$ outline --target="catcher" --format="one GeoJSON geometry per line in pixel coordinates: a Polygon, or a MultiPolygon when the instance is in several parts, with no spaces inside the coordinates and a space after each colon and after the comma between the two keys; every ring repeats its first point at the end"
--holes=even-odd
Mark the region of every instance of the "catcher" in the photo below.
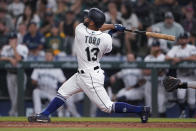
{"type": "Polygon", "coordinates": [[[196,81],[185,82],[181,82],[181,80],[177,78],[169,76],[167,77],[163,80],[163,84],[166,90],[166,91],[171,92],[177,89],[184,89],[191,88],[196,89],[196,81]]]}

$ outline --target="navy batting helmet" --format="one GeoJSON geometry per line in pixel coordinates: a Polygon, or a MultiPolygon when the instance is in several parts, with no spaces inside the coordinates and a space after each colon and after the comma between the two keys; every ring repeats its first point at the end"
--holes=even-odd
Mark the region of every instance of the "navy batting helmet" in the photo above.
{"type": "Polygon", "coordinates": [[[88,13],[88,18],[94,22],[96,27],[99,28],[104,24],[105,20],[105,16],[103,12],[97,8],[91,8],[88,13]]]}
{"type": "Polygon", "coordinates": [[[88,9],[84,9],[86,10],[83,10],[83,17],[88,17],[89,10],[88,9]]]}

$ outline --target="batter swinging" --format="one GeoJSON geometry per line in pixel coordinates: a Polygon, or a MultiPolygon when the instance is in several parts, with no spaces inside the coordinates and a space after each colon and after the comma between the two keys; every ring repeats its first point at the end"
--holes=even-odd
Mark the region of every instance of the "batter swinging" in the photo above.
{"type": "Polygon", "coordinates": [[[106,33],[100,32],[102,31],[111,29],[110,33],[115,33],[113,32],[120,31],[122,32],[126,29],[122,25],[116,24],[115,25],[111,24],[104,24],[105,20],[105,16],[103,12],[96,8],[91,8],[88,12],[86,18],[85,17],[84,22],[78,25],[75,30],[75,45],[76,53],[78,64],[78,72],[76,73],[61,86],[58,91],[58,94],[44,111],[40,114],[28,117],[28,122],[50,122],[49,114],[55,111],[62,105],[63,105],[67,98],[68,98],[74,94],[78,93],[83,91],[89,98],[93,102],[103,111],[109,113],[137,113],[141,118],[141,123],[146,123],[150,112],[150,107],[142,106],[135,106],[122,102],[112,102],[109,97],[104,87],[104,71],[100,68],[100,64],[99,62],[103,55],[110,52],[112,49],[112,39],[110,35],[106,33]]]}

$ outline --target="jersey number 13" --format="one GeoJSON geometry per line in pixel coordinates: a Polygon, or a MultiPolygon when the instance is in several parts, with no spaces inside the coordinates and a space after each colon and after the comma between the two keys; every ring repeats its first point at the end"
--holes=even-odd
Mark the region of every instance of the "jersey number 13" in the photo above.
{"type": "Polygon", "coordinates": [[[94,48],[90,49],[88,46],[85,50],[87,55],[87,60],[90,61],[96,61],[97,59],[98,54],[100,50],[98,49],[100,48],[94,48]]]}

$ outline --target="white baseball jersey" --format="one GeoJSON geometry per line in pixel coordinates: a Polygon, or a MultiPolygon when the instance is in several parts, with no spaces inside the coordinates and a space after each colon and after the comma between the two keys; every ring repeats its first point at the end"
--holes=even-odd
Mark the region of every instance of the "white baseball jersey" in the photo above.
{"type": "Polygon", "coordinates": [[[124,83],[126,88],[131,87],[135,85],[136,85],[136,84],[142,77],[142,71],[139,69],[125,69],[121,70],[121,71],[117,73],[117,77],[119,78],[123,78],[122,79],[124,83]]]}
{"type": "MultiPolygon", "coordinates": [[[[169,57],[173,58],[177,57],[175,58],[184,58],[189,57],[193,55],[196,55],[196,47],[192,45],[187,44],[183,49],[179,44],[178,46],[174,46],[167,54],[169,57]]],[[[193,74],[193,70],[189,69],[191,70],[187,69],[179,69],[181,70],[177,70],[177,73],[178,75],[187,76],[191,74],[193,74]]]]}
{"type": "MultiPolygon", "coordinates": [[[[17,77],[16,70],[14,69],[9,69],[7,75],[7,86],[11,102],[11,108],[9,112],[9,115],[12,116],[17,116],[18,113],[17,108],[17,100],[18,92],[17,88],[18,90],[17,83],[17,77]]],[[[12,47],[8,44],[9,45],[6,45],[2,48],[1,57],[7,57],[14,58],[14,51],[12,47]]],[[[17,53],[21,56],[23,60],[26,60],[27,58],[28,52],[28,48],[24,45],[20,45],[22,44],[18,45],[17,45],[16,49],[17,53]]],[[[26,83],[26,78],[24,74],[24,87],[27,85],[25,85],[26,83]]]]}
{"type": "Polygon", "coordinates": [[[187,44],[185,47],[186,48],[182,48],[179,44],[178,46],[174,46],[167,54],[168,56],[174,58],[175,57],[180,58],[184,58],[188,57],[192,55],[196,55],[196,50],[195,46],[187,44]]]}
{"type": "MultiPolygon", "coordinates": [[[[160,81],[164,78],[159,76],[158,79],[159,79],[158,86],[158,112],[160,113],[164,113],[166,110],[166,108],[165,104],[166,100],[165,91],[163,87],[162,89],[161,83],[160,81]]],[[[151,76],[147,76],[146,79],[147,80],[145,86],[144,92],[145,98],[145,104],[149,106],[152,106],[152,87],[150,79],[151,79],[151,76]]],[[[150,54],[146,56],[144,60],[146,62],[160,62],[165,61],[165,56],[164,54],[160,54],[156,57],[150,54]]]]}
{"type": "MultiPolygon", "coordinates": [[[[22,56],[22,59],[25,60],[27,59],[28,53],[28,48],[24,45],[20,44],[18,45],[17,45],[16,49],[20,56],[22,56]]],[[[14,52],[13,48],[9,45],[7,45],[3,47],[1,54],[1,56],[6,57],[14,57],[14,52]]]]}
{"type": "Polygon", "coordinates": [[[62,70],[60,69],[54,68],[56,69],[34,69],[32,75],[31,74],[31,79],[32,79],[38,82],[38,84],[39,88],[44,89],[52,88],[53,89],[57,89],[58,82],[63,83],[66,79],[64,75],[62,70]]]}
{"type": "Polygon", "coordinates": [[[112,39],[110,35],[106,33],[104,33],[100,31],[96,31],[88,29],[83,23],[82,23],[78,25],[75,30],[75,49],[78,63],[78,67],[79,69],[83,69],[92,68],[96,66],[100,66],[100,64],[99,62],[102,57],[105,53],[109,53],[112,49],[112,39]]]}
{"type": "MultiPolygon", "coordinates": [[[[161,53],[162,54],[160,54],[156,57],[150,54],[145,57],[144,61],[147,62],[160,62],[165,61],[165,55],[161,53]]],[[[146,76],[146,79],[149,80],[150,80],[151,76],[146,76]]],[[[160,78],[160,77],[159,76],[159,78],[160,78]]]]}
{"type": "Polygon", "coordinates": [[[93,67],[100,66],[99,62],[101,58],[105,53],[109,53],[112,49],[112,39],[110,35],[102,32],[100,31],[96,31],[88,29],[83,23],[80,24],[76,27],[75,32],[75,48],[78,64],[79,71],[80,69],[84,70],[84,73],[79,73],[81,72],[76,73],[70,78],[59,88],[58,93],[61,95],[66,99],[75,94],[82,91],[88,96],[90,100],[96,104],[102,111],[109,113],[112,111],[112,107],[113,103],[107,93],[104,87],[104,72],[101,68],[97,69],[93,67]]]}

